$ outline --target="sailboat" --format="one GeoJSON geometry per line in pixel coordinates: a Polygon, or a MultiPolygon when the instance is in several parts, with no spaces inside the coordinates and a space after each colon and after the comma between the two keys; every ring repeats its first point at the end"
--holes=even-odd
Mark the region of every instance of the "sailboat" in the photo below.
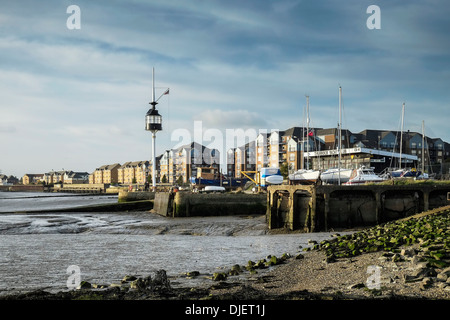
{"type": "Polygon", "coordinates": [[[339,113],[338,136],[338,156],[339,154],[338,163],[338,168],[331,168],[321,173],[320,180],[325,183],[332,184],[339,184],[347,182],[350,178],[353,171],[352,169],[346,169],[340,167],[341,161],[342,139],[342,111],[341,113],[342,107],[342,89],[339,85],[339,113]]]}
{"type": "Polygon", "coordinates": [[[402,107],[402,111],[400,139],[399,160],[399,168],[394,169],[389,172],[391,177],[394,178],[413,178],[418,177],[422,173],[414,168],[402,168],[402,155],[403,129],[404,121],[405,107],[405,103],[403,103],[402,107]]]}
{"type": "Polygon", "coordinates": [[[381,182],[386,180],[374,173],[373,168],[368,168],[364,166],[361,166],[360,168],[353,170],[352,174],[349,180],[344,184],[346,185],[361,184],[371,182],[381,182]]]}
{"type": "MultiPolygon", "coordinates": [[[[311,184],[315,183],[319,180],[320,176],[320,171],[318,170],[309,169],[309,96],[306,96],[307,102],[307,140],[307,149],[306,147],[307,154],[306,158],[307,158],[306,169],[300,169],[289,175],[288,177],[291,184],[311,184]]],[[[303,164],[304,162],[304,156],[303,158],[303,164]]]]}
{"type": "Polygon", "coordinates": [[[345,183],[345,182],[349,181],[351,175],[353,171],[352,169],[336,168],[331,168],[321,173],[320,178],[322,182],[329,184],[334,184],[345,183]]]}

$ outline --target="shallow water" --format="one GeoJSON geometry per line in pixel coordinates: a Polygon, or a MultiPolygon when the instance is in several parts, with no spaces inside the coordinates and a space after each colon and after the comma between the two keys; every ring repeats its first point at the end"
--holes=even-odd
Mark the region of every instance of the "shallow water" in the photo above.
{"type": "MultiPolygon", "coordinates": [[[[246,265],[248,260],[258,260],[270,255],[280,256],[284,253],[296,254],[301,251],[300,246],[307,247],[309,239],[320,241],[331,236],[329,233],[268,235],[264,216],[237,217],[236,216],[214,217],[167,218],[145,212],[124,212],[120,213],[72,213],[0,214],[0,286],[0,294],[34,290],[41,288],[51,291],[67,290],[68,273],[67,268],[72,265],[80,266],[81,280],[103,284],[118,283],[127,274],[147,276],[160,269],[166,270],[173,286],[189,286],[205,284],[211,284],[211,280],[204,278],[221,268],[230,267],[235,264],[246,265]],[[185,279],[183,274],[191,271],[199,271],[202,276],[191,280],[185,279]]],[[[54,197],[53,201],[58,205],[59,197],[54,197]]]]}
{"type": "Polygon", "coordinates": [[[90,205],[113,203],[117,203],[118,195],[101,195],[79,194],[62,193],[24,192],[0,192],[0,213],[5,212],[18,212],[44,210],[50,210],[68,208],[90,205]]]}

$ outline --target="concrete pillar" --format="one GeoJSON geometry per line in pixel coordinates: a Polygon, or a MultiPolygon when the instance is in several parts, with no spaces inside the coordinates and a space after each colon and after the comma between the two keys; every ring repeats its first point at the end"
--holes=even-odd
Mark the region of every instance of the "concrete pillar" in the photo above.
{"type": "Polygon", "coordinates": [[[297,205],[297,199],[295,195],[295,190],[292,190],[292,188],[289,192],[289,207],[288,222],[287,220],[289,230],[293,231],[296,228],[294,220],[295,218],[295,209],[297,205]]]}
{"type": "Polygon", "coordinates": [[[378,224],[380,223],[381,209],[381,196],[379,191],[374,191],[375,197],[376,207],[375,212],[375,216],[376,224],[378,224]]]}
{"type": "Polygon", "coordinates": [[[311,231],[309,232],[315,232],[316,211],[316,188],[312,187],[314,188],[309,189],[311,190],[311,217],[310,215],[311,223],[311,231]]]}
{"type": "Polygon", "coordinates": [[[278,209],[278,195],[276,191],[270,191],[269,195],[270,199],[270,204],[267,209],[268,215],[269,215],[268,220],[268,225],[269,229],[273,229],[277,228],[279,224],[278,219],[277,213],[278,209]]]}
{"type": "Polygon", "coordinates": [[[424,207],[424,211],[428,211],[429,209],[429,197],[430,191],[428,190],[423,190],[423,195],[424,207]]]}
{"type": "Polygon", "coordinates": [[[325,231],[328,231],[328,220],[329,208],[329,204],[330,194],[327,192],[325,192],[324,195],[324,225],[325,231]]]}

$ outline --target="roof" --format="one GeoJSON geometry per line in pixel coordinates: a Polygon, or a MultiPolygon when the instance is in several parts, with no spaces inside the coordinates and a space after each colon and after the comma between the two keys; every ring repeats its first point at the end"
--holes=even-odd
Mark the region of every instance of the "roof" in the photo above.
{"type": "Polygon", "coordinates": [[[111,170],[115,168],[120,167],[120,164],[118,163],[114,163],[116,164],[104,165],[96,169],[97,170],[111,170]]]}

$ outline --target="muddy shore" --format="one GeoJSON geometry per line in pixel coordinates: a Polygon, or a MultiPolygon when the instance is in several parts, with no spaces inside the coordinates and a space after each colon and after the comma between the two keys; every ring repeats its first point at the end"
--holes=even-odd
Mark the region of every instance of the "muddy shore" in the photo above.
{"type": "MultiPolygon", "coordinates": [[[[279,257],[269,272],[259,273],[256,262],[241,265],[238,272],[246,276],[237,280],[229,272],[221,279],[212,280],[211,285],[199,288],[172,288],[167,280],[144,285],[131,284],[116,287],[82,289],[55,293],[49,293],[42,290],[22,294],[3,296],[0,300],[167,300],[350,300],[435,300],[450,301],[450,207],[440,209],[359,231],[351,235],[339,236],[314,245],[313,249],[293,257],[279,257]]],[[[262,269],[267,267],[270,257],[267,258],[262,269]]]]}

